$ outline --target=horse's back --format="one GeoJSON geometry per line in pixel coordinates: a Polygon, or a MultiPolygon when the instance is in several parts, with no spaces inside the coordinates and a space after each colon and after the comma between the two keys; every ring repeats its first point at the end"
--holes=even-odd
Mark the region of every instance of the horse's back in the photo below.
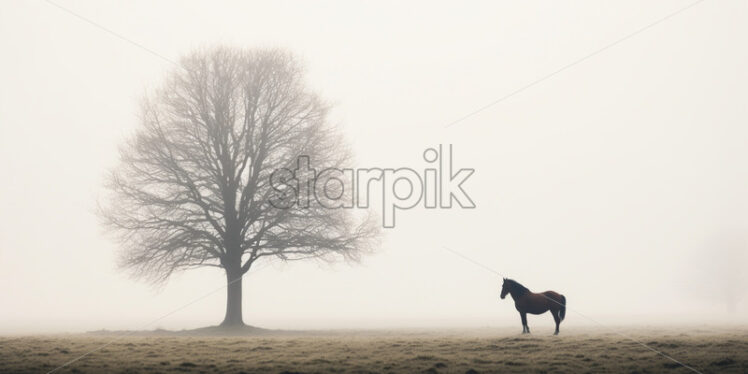
{"type": "Polygon", "coordinates": [[[554,291],[549,290],[542,293],[542,294],[555,300],[560,300],[562,297],[562,295],[554,291]]]}
{"type": "Polygon", "coordinates": [[[564,305],[565,303],[565,297],[562,295],[554,291],[549,290],[542,293],[548,300],[549,304],[549,308],[553,309],[557,309],[559,307],[564,305]]]}

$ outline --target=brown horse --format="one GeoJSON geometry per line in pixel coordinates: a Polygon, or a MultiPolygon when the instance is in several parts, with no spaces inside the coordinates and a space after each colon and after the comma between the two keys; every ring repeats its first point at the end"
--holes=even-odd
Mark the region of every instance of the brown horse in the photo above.
{"type": "Polygon", "coordinates": [[[527,323],[527,313],[538,315],[550,310],[555,321],[556,327],[554,335],[558,335],[560,322],[564,320],[566,309],[566,298],[562,295],[553,291],[548,291],[541,293],[534,293],[519,283],[511,279],[504,278],[500,298],[504,299],[509,292],[515,302],[515,306],[521,317],[523,328],[523,334],[531,332],[527,323]]]}

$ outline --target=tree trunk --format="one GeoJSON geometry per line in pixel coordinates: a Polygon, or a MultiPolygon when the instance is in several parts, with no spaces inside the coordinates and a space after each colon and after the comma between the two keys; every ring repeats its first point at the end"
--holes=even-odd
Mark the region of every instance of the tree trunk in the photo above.
{"type": "Polygon", "coordinates": [[[242,274],[241,269],[235,269],[232,267],[226,267],[227,283],[227,291],[226,314],[221,326],[244,326],[242,312],[242,274]]]}

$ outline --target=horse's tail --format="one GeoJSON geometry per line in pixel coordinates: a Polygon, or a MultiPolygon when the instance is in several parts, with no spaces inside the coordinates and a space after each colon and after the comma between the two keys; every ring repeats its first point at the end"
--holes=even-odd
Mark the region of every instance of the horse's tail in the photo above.
{"type": "Polygon", "coordinates": [[[564,295],[560,295],[561,297],[561,305],[559,313],[560,320],[562,321],[565,319],[566,309],[566,299],[564,295]]]}

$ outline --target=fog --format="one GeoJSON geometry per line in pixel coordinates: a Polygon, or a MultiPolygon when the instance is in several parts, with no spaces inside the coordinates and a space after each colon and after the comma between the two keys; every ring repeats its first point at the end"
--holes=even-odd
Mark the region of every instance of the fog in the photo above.
{"type": "MultiPolygon", "coordinates": [[[[107,171],[118,164],[118,146],[137,128],[140,98],[161,84],[178,59],[196,48],[217,45],[284,48],[296,54],[306,65],[308,84],[334,105],[331,116],[344,130],[359,167],[426,169],[424,149],[452,144],[454,167],[476,169],[464,186],[476,209],[415,209],[398,211],[396,227],[385,229],[381,247],[359,263],[269,262],[251,270],[244,280],[244,321],[259,327],[293,329],[520,326],[512,300],[498,300],[502,277],[445,249],[449,248],[535,291],[555,290],[566,295],[569,305],[566,326],[693,323],[747,323],[748,181],[748,70],[748,4],[738,1],[702,2],[454,124],[447,125],[690,4],[683,1],[594,2],[364,3],[124,2],[54,1],[83,19],[43,1],[5,3],[0,18],[0,242],[0,334],[70,332],[109,329],[195,328],[219,323],[225,309],[225,274],[214,268],[181,272],[160,288],[131,277],[116,267],[117,245],[104,231],[95,213],[107,171]],[[194,303],[156,322],[151,322],[199,298],[194,303]]],[[[552,326],[551,317],[532,317],[535,325],[552,326]]]]}

